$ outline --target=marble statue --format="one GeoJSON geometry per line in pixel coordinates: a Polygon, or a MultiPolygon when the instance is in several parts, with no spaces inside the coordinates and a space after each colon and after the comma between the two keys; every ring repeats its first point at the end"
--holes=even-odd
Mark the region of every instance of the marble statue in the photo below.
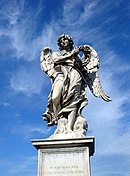
{"type": "Polygon", "coordinates": [[[43,119],[46,121],[48,126],[57,125],[57,129],[52,136],[52,138],[58,138],[73,137],[71,138],[78,137],[84,137],[87,129],[87,123],[85,119],[81,113],[83,108],[87,105],[88,101],[85,90],[88,86],[94,96],[102,98],[105,101],[111,101],[110,97],[103,91],[99,78],[98,73],[99,63],[99,59],[96,51],[92,47],[88,45],[84,45],[73,48],[73,41],[72,37],[66,34],[62,34],[58,39],[58,44],[60,52],[52,52],[51,48],[47,47],[43,49],[41,53],[40,60],[42,69],[52,81],[52,89],[48,98],[48,103],[46,111],[43,115],[43,119]]]}

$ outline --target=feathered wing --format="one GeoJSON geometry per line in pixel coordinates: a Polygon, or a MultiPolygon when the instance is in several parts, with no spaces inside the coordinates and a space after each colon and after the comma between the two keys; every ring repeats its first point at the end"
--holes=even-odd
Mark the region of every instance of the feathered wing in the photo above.
{"type": "Polygon", "coordinates": [[[52,52],[51,48],[47,47],[46,48],[45,47],[41,53],[40,57],[41,69],[50,77],[51,77],[54,71],[54,62],[52,58],[52,52]]]}
{"type": "Polygon", "coordinates": [[[85,77],[87,84],[93,95],[97,97],[101,98],[105,101],[111,101],[111,99],[104,91],[101,85],[98,73],[99,63],[99,59],[97,53],[92,47],[88,45],[84,45],[84,55],[82,60],[84,67],[84,71],[86,72],[85,77]]]}

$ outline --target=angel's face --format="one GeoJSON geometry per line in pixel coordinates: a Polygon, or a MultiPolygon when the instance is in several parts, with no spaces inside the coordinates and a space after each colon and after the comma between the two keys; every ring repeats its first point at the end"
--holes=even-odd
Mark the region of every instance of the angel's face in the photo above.
{"type": "Polygon", "coordinates": [[[68,39],[66,38],[62,38],[61,40],[61,44],[62,48],[64,48],[65,49],[70,47],[70,43],[68,39]]]}

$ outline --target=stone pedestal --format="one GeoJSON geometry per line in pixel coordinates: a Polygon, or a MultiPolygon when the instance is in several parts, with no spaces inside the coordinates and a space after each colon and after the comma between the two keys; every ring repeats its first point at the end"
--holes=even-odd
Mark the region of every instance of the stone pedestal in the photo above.
{"type": "Polygon", "coordinates": [[[60,139],[52,140],[48,139],[44,140],[33,140],[32,143],[34,147],[38,150],[38,176],[90,176],[90,156],[92,156],[94,152],[94,137],[84,137],[86,138],[60,139]]]}

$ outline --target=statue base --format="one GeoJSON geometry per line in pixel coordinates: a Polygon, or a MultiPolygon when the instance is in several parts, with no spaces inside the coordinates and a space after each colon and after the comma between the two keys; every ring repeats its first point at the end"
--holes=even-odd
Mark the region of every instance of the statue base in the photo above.
{"type": "Polygon", "coordinates": [[[38,176],[67,176],[90,176],[90,158],[94,153],[94,137],[86,137],[82,138],[64,139],[57,139],[53,140],[49,139],[43,140],[37,139],[39,140],[32,140],[32,143],[34,147],[38,150],[38,176]]]}

